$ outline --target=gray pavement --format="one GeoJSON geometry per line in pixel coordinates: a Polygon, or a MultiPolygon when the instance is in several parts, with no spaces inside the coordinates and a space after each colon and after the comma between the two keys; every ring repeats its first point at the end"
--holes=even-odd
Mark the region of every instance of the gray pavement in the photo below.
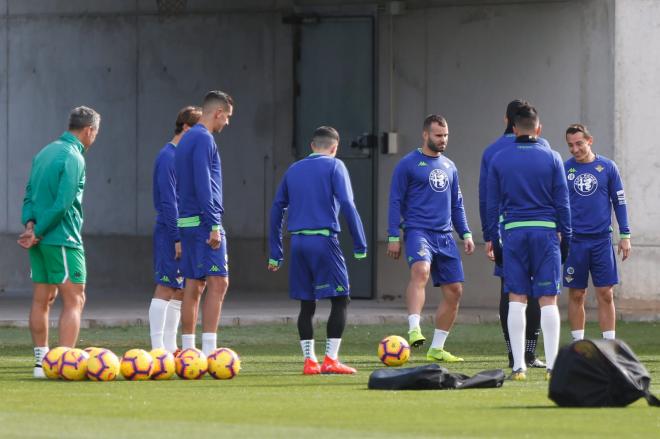
{"type": "MultiPolygon", "coordinates": [[[[298,303],[288,299],[288,295],[284,292],[280,294],[230,291],[228,295],[223,310],[221,326],[243,326],[259,324],[295,324],[298,311],[298,303]]],[[[123,291],[96,291],[88,295],[82,323],[82,327],[98,327],[140,325],[148,325],[148,308],[151,297],[149,292],[136,293],[123,291]]],[[[349,308],[348,324],[405,323],[407,320],[404,302],[368,300],[353,300],[349,308]]],[[[27,327],[32,294],[28,291],[23,292],[0,292],[0,326],[27,327]]],[[[497,308],[473,307],[460,307],[457,324],[474,324],[499,321],[497,308]]],[[[645,311],[621,309],[617,311],[619,321],[660,321],[658,309],[645,311]]],[[[329,311],[329,302],[321,301],[317,307],[316,322],[326,322],[329,311]]],[[[424,321],[430,324],[433,320],[434,306],[430,304],[426,307],[423,317],[424,321]]],[[[58,298],[51,314],[51,325],[55,325],[61,306],[58,298]]],[[[594,309],[587,309],[588,320],[596,320],[597,316],[594,309]]],[[[566,317],[565,306],[560,305],[562,316],[566,317]]]]}

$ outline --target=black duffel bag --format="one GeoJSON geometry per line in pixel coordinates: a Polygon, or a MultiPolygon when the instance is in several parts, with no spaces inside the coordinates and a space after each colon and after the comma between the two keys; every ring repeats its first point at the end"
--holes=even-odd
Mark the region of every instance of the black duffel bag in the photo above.
{"type": "Polygon", "coordinates": [[[623,407],[643,397],[651,406],[660,406],[660,401],[650,393],[650,375],[629,347],[621,340],[584,340],[576,341],[562,348],[559,352],[554,365],[549,386],[549,398],[559,406],[576,407],[623,407]]]}
{"type": "Polygon", "coordinates": [[[431,364],[423,366],[397,369],[389,368],[376,370],[369,376],[368,388],[382,390],[428,390],[451,389],[482,388],[496,388],[502,386],[505,376],[502,369],[482,371],[471,377],[467,375],[456,373],[452,373],[437,364],[431,364]]]}

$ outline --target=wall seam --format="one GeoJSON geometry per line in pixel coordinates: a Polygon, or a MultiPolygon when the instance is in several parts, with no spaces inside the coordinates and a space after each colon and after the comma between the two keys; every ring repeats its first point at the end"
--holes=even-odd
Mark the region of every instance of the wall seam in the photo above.
{"type": "Polygon", "coordinates": [[[135,222],[134,235],[139,237],[139,125],[139,94],[140,52],[139,17],[139,0],[135,0],[135,7],[136,11],[135,20],[135,72],[135,112],[135,159],[134,163],[135,177],[135,222]]]}
{"type": "Polygon", "coordinates": [[[9,97],[10,89],[9,74],[10,70],[9,66],[10,62],[9,49],[10,49],[9,38],[10,34],[9,29],[10,22],[9,17],[9,1],[6,2],[5,21],[5,30],[6,52],[5,54],[6,58],[6,72],[5,76],[6,86],[6,100],[5,104],[6,118],[6,148],[5,157],[6,173],[5,171],[6,185],[5,189],[6,201],[5,211],[6,219],[6,230],[8,233],[10,229],[9,200],[9,129],[10,131],[9,122],[9,97]]]}

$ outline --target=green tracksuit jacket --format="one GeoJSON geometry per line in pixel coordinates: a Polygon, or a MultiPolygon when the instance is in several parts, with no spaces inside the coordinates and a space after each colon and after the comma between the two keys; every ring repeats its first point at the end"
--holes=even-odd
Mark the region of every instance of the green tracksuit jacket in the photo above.
{"type": "Polygon", "coordinates": [[[22,223],[25,224],[31,220],[35,222],[35,235],[40,238],[42,244],[82,248],[81,230],[83,221],[82,200],[85,181],[85,171],[84,146],[73,134],[67,131],[60,138],[43,148],[33,159],[30,177],[26,189],[22,212],[22,223]]]}

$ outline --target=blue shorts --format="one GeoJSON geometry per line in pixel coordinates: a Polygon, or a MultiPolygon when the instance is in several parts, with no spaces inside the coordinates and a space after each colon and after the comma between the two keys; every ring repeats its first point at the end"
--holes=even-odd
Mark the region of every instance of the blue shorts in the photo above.
{"type": "Polygon", "coordinates": [[[167,287],[179,289],[183,288],[183,280],[179,268],[179,261],[175,259],[175,242],[169,235],[168,230],[166,225],[157,223],[154,228],[153,235],[153,254],[154,280],[156,284],[162,285],[167,287]]]}
{"type": "Polygon", "coordinates": [[[564,267],[564,286],[569,288],[584,289],[588,287],[588,277],[591,272],[593,286],[602,287],[616,285],[618,281],[616,258],[610,234],[605,237],[597,237],[591,238],[578,236],[574,237],[571,243],[570,251],[564,267]]]}
{"type": "Polygon", "coordinates": [[[308,235],[293,234],[291,240],[291,261],[289,273],[290,297],[296,300],[313,300],[343,296],[349,296],[350,288],[346,264],[338,240],[336,236],[308,235]]]}
{"type": "Polygon", "coordinates": [[[505,231],[503,242],[503,266],[505,287],[507,291],[518,294],[522,294],[534,297],[557,295],[561,293],[561,257],[557,233],[555,229],[521,227],[505,231]]]}
{"type": "Polygon", "coordinates": [[[421,229],[407,229],[404,234],[407,261],[410,266],[419,261],[425,261],[431,264],[430,268],[433,284],[436,287],[441,285],[464,281],[464,275],[459,251],[451,232],[437,232],[421,229]]]}
{"type": "Polygon", "coordinates": [[[222,241],[220,247],[214,251],[207,243],[210,233],[210,227],[202,225],[194,227],[180,227],[180,232],[182,247],[182,253],[180,265],[180,270],[184,278],[189,279],[204,279],[208,276],[215,276],[228,277],[228,267],[227,244],[226,235],[221,235],[222,241]]]}

